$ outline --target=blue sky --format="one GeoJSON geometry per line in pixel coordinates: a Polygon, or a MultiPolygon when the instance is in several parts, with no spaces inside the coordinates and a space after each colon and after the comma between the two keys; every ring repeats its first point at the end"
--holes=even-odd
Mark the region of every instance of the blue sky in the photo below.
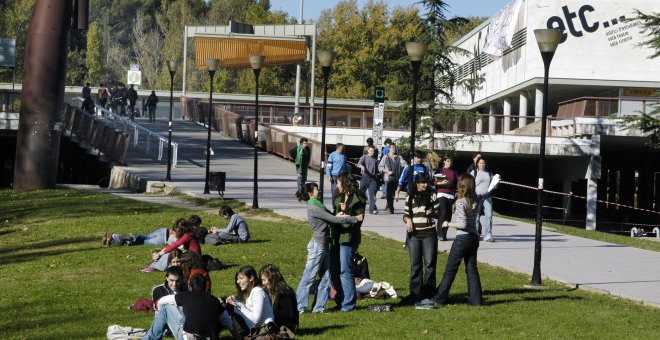
{"type": "MultiPolygon", "coordinates": [[[[482,16],[489,17],[493,15],[506,4],[512,0],[449,0],[445,2],[450,6],[448,10],[448,17],[461,16],[482,16]]],[[[303,13],[304,20],[317,19],[322,11],[326,9],[332,8],[340,1],[336,0],[304,0],[303,13]]],[[[298,18],[299,14],[300,0],[271,0],[271,10],[281,10],[289,13],[291,17],[298,18]]],[[[408,6],[416,4],[420,0],[387,0],[389,7],[404,6],[408,6]]],[[[358,0],[360,8],[368,0],[358,0]]]]}

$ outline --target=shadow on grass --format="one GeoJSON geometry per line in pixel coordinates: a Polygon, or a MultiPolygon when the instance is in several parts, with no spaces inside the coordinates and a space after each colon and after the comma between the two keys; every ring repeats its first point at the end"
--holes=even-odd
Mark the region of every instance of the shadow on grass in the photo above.
{"type": "Polygon", "coordinates": [[[62,239],[43,242],[39,243],[35,243],[27,244],[19,246],[13,246],[2,248],[0,248],[0,253],[12,252],[31,249],[37,249],[46,248],[65,245],[94,241],[98,239],[96,236],[87,236],[85,237],[79,237],[67,239],[62,239]]]}
{"type": "Polygon", "coordinates": [[[6,230],[0,230],[0,236],[8,235],[9,234],[13,233],[17,231],[16,229],[10,229],[6,230]]]}
{"type": "Polygon", "coordinates": [[[346,328],[346,326],[345,325],[341,325],[335,324],[335,325],[324,327],[309,327],[299,328],[297,332],[297,335],[304,336],[309,336],[320,335],[327,331],[331,329],[336,330],[346,328]]]}
{"type": "Polygon", "coordinates": [[[536,297],[528,296],[523,296],[516,298],[507,299],[499,300],[492,300],[486,299],[483,305],[489,306],[493,306],[501,304],[506,304],[522,302],[546,302],[558,300],[583,300],[583,297],[575,296],[571,296],[563,294],[562,295],[550,296],[534,296],[536,297]]]}
{"type": "Polygon", "coordinates": [[[0,258],[0,265],[4,265],[21,263],[43,258],[47,256],[56,256],[68,253],[79,252],[98,251],[98,247],[91,247],[89,248],[77,248],[56,250],[32,252],[18,255],[14,254],[0,258]]]}

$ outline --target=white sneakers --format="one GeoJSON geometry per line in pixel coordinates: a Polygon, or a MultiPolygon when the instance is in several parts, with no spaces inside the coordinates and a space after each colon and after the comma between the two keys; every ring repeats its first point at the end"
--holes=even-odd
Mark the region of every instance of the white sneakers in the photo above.
{"type": "Polygon", "coordinates": [[[495,240],[493,236],[491,235],[493,234],[488,234],[484,237],[483,241],[488,242],[495,242],[495,240]]]}

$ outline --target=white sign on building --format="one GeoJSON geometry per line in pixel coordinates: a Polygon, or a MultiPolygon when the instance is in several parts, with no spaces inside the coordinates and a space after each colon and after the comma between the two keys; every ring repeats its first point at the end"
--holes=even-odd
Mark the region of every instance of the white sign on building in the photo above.
{"type": "Polygon", "coordinates": [[[138,64],[131,64],[127,74],[127,84],[131,84],[139,86],[141,83],[141,72],[138,64]]]}

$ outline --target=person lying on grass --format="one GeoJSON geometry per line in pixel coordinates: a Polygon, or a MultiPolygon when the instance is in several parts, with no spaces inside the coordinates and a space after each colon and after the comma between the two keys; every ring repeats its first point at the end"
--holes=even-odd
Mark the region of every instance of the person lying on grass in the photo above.
{"type": "Polygon", "coordinates": [[[127,245],[131,246],[138,245],[164,245],[174,243],[176,239],[175,227],[181,227],[186,220],[183,218],[178,218],[171,229],[167,228],[160,228],[148,234],[119,234],[108,231],[105,234],[102,239],[102,244],[108,246],[112,246],[127,245]]]}

